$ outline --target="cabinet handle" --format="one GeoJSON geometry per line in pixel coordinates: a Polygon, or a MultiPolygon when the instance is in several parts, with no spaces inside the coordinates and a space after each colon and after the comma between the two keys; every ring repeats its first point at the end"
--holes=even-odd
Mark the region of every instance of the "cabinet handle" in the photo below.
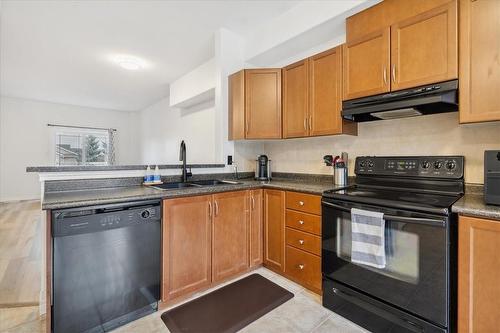
{"type": "Polygon", "coordinates": [[[209,206],[209,217],[212,217],[212,206],[211,202],[208,202],[209,206]]]}
{"type": "Polygon", "coordinates": [[[300,239],[299,242],[302,246],[304,244],[304,240],[300,239]]]}
{"type": "Polygon", "coordinates": [[[213,216],[217,216],[219,212],[218,202],[216,201],[214,202],[215,206],[215,215],[213,216]]]}
{"type": "Polygon", "coordinates": [[[253,194],[251,197],[252,206],[252,210],[256,209],[255,208],[255,200],[253,194]]]}
{"type": "Polygon", "coordinates": [[[298,267],[300,270],[303,270],[305,266],[303,264],[299,264],[298,267]]]}
{"type": "Polygon", "coordinates": [[[304,202],[303,201],[299,201],[299,205],[302,206],[304,206],[304,202]]]}
{"type": "Polygon", "coordinates": [[[304,224],[304,221],[303,220],[299,220],[299,224],[302,225],[304,224]]]}
{"type": "Polygon", "coordinates": [[[304,130],[307,130],[307,117],[305,117],[304,120],[304,125],[303,123],[304,127],[304,130]]]}
{"type": "Polygon", "coordinates": [[[309,118],[309,129],[311,132],[312,128],[312,115],[310,115],[309,118]]]}
{"type": "Polygon", "coordinates": [[[396,83],[396,66],[397,65],[393,64],[392,69],[392,77],[393,83],[396,83]]]}
{"type": "Polygon", "coordinates": [[[387,85],[387,69],[385,66],[383,69],[383,77],[384,85],[387,85]]]}

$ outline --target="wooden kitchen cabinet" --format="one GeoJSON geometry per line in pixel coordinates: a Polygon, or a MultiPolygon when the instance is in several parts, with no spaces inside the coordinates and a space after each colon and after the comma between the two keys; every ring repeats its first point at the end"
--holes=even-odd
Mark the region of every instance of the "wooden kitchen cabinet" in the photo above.
{"type": "Polygon", "coordinates": [[[341,118],[342,100],[342,45],[287,66],[283,70],[283,138],[291,138],[340,134],[357,135],[357,124],[341,118]]]}
{"type": "Polygon", "coordinates": [[[498,318],[500,314],[500,284],[497,279],[500,274],[500,236],[500,221],[460,216],[459,220],[458,271],[458,332],[462,333],[471,332],[498,332],[498,318]]]}
{"type": "Polygon", "coordinates": [[[461,0],[459,8],[460,34],[459,69],[460,78],[459,83],[459,110],[461,123],[469,123],[500,120],[500,5],[500,1],[482,0],[461,0]]]}
{"type": "Polygon", "coordinates": [[[271,68],[267,69],[248,69],[240,71],[229,76],[228,81],[229,90],[228,113],[228,136],[229,140],[249,139],[278,139],[282,137],[281,83],[281,69],[271,68]]]}
{"type": "Polygon", "coordinates": [[[282,72],[283,88],[283,138],[305,137],[309,135],[309,128],[308,124],[309,120],[309,59],[305,59],[285,67],[282,72]]]}
{"type": "Polygon", "coordinates": [[[264,227],[263,222],[263,189],[258,189],[249,191],[249,228],[250,228],[249,235],[249,264],[250,268],[256,267],[263,263],[263,247],[264,243],[263,238],[263,231],[264,227]]]}
{"type": "Polygon", "coordinates": [[[285,191],[266,189],[264,192],[264,265],[278,272],[284,272],[285,256],[285,191]]]}
{"type": "Polygon", "coordinates": [[[240,273],[246,272],[250,266],[255,267],[262,262],[263,233],[262,222],[262,189],[252,191],[243,191],[225,192],[212,195],[197,196],[174,199],[167,199],[163,200],[162,259],[162,301],[168,302],[172,300],[212,286],[240,273]]]}
{"type": "Polygon", "coordinates": [[[248,268],[248,220],[247,218],[249,209],[246,191],[228,192],[213,195],[213,216],[212,239],[213,244],[212,257],[212,277],[214,282],[222,280],[228,277],[244,271],[248,268]]]}
{"type": "Polygon", "coordinates": [[[391,25],[391,90],[394,91],[454,79],[458,77],[457,3],[453,1],[444,5],[414,16],[391,25]]]}
{"type": "Polygon", "coordinates": [[[344,55],[344,90],[343,99],[347,100],[389,92],[458,78],[457,0],[409,0],[403,1],[387,0],[346,19],[346,45],[344,55]]]}
{"type": "Polygon", "coordinates": [[[347,100],[366,96],[379,94],[390,91],[390,81],[389,77],[390,63],[390,28],[387,27],[380,30],[361,37],[357,39],[347,41],[344,52],[343,92],[343,99],[347,100]]]}
{"type": "Polygon", "coordinates": [[[245,74],[244,70],[242,70],[229,76],[228,81],[228,127],[229,125],[228,132],[229,140],[240,140],[245,138],[245,74]]]}
{"type": "Polygon", "coordinates": [[[211,209],[212,196],[199,196],[193,197],[163,200],[163,241],[162,254],[163,258],[162,291],[162,301],[168,301],[175,298],[209,286],[211,282],[212,240],[211,209]]]}

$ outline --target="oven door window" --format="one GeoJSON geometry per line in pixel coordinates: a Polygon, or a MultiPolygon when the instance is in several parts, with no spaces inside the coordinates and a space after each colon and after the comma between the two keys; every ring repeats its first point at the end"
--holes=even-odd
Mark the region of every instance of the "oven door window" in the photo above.
{"type": "Polygon", "coordinates": [[[337,209],[323,206],[323,223],[322,227],[323,251],[322,271],[325,276],[397,306],[401,308],[445,326],[447,322],[447,269],[448,265],[447,230],[442,223],[431,223],[431,221],[439,221],[443,222],[445,218],[366,206],[357,205],[356,208],[382,212],[388,216],[395,216],[395,219],[385,218],[385,228],[384,232],[386,264],[384,268],[376,268],[351,262],[351,219],[350,210],[352,204],[343,204],[345,209],[337,209]]]}

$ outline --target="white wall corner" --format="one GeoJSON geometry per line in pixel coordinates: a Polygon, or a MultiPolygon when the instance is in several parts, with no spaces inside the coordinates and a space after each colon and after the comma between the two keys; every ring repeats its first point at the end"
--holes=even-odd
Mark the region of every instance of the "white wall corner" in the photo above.
{"type": "MultiPolygon", "coordinates": [[[[245,40],[240,35],[223,28],[217,31],[215,35],[215,59],[216,77],[215,100],[215,117],[216,127],[215,136],[216,134],[215,142],[219,142],[223,143],[215,149],[219,150],[216,153],[225,164],[227,155],[234,155],[234,143],[228,140],[228,76],[244,67],[245,40]]],[[[242,162],[235,160],[235,163],[244,164],[242,162]]]]}
{"type": "Polygon", "coordinates": [[[293,62],[294,57],[298,60],[340,44],[345,41],[345,19],[355,13],[380,2],[380,0],[353,0],[315,1],[303,1],[277,17],[265,23],[247,35],[247,41],[245,59],[248,64],[258,67],[279,67],[288,59],[293,62]]]}
{"type": "Polygon", "coordinates": [[[215,84],[216,78],[215,59],[213,58],[209,60],[170,84],[170,106],[173,107],[187,108],[214,99],[215,95],[215,84]]]}

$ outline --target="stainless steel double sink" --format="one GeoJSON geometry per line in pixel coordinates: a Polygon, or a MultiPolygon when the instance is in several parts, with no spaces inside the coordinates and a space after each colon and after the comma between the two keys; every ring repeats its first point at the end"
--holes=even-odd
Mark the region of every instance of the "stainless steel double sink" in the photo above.
{"type": "Polygon", "coordinates": [[[203,180],[187,182],[177,182],[167,183],[151,186],[154,188],[162,190],[170,190],[187,188],[212,186],[225,185],[233,185],[242,184],[238,182],[226,180],[219,180],[203,180]]]}

